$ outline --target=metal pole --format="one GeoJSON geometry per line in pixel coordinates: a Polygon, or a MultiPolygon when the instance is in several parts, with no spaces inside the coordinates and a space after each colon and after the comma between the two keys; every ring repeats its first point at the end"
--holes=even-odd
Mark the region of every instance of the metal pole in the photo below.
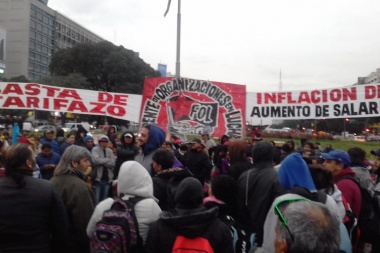
{"type": "Polygon", "coordinates": [[[176,72],[175,76],[178,77],[180,77],[180,50],[181,32],[181,0],[178,0],[178,5],[177,22],[177,44],[176,61],[176,72]]]}
{"type": "Polygon", "coordinates": [[[343,121],[344,119],[344,125],[343,128],[344,126],[343,133],[343,139],[345,139],[346,131],[346,120],[344,117],[343,121]]]}

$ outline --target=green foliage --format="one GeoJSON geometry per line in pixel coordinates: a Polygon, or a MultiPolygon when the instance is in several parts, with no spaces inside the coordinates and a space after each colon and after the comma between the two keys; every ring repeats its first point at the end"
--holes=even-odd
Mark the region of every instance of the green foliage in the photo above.
{"type": "Polygon", "coordinates": [[[57,86],[70,88],[87,89],[90,85],[90,84],[87,80],[82,74],[76,73],[72,73],[65,76],[51,76],[45,77],[43,78],[38,81],[40,84],[44,84],[53,86],[57,86]]]}
{"type": "Polygon", "coordinates": [[[23,75],[19,75],[21,76],[12,77],[8,79],[6,78],[2,78],[2,81],[7,82],[13,82],[24,83],[28,83],[32,82],[23,75]]]}
{"type": "Polygon", "coordinates": [[[49,68],[53,76],[66,76],[75,73],[80,73],[86,79],[87,83],[82,83],[86,89],[99,90],[105,90],[111,92],[121,92],[138,94],[142,94],[144,78],[159,76],[159,73],[142,60],[131,50],[126,49],[121,46],[118,47],[107,41],[103,41],[96,44],[85,43],[79,44],[71,48],[62,49],[54,53],[49,68]]]}

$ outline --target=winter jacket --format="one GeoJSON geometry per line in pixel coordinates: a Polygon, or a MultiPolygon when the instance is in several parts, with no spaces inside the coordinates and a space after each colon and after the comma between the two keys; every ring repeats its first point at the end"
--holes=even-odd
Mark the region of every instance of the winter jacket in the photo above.
{"type": "Polygon", "coordinates": [[[253,168],[253,164],[245,159],[244,160],[231,163],[231,165],[227,174],[232,177],[237,181],[241,174],[250,169],[253,168]]]}
{"type": "Polygon", "coordinates": [[[334,184],[334,192],[332,193],[328,193],[324,191],[326,193],[332,197],[336,203],[338,208],[337,210],[338,212],[338,216],[340,220],[340,221],[344,221],[343,220],[346,215],[346,210],[343,203],[342,198],[342,194],[340,190],[338,188],[336,184],[334,184]]]}
{"type": "Polygon", "coordinates": [[[179,149],[175,149],[177,150],[174,150],[174,154],[178,161],[182,164],[184,164],[184,154],[186,153],[181,153],[183,152],[179,149]]]}
{"type": "Polygon", "coordinates": [[[161,213],[160,218],[157,222],[153,223],[150,229],[145,247],[146,253],[154,252],[155,253],[171,253],[176,237],[180,235],[190,239],[198,237],[202,237],[208,240],[215,253],[229,253],[233,252],[232,243],[232,236],[228,227],[221,221],[217,218],[218,212],[218,208],[213,208],[208,210],[202,206],[203,192],[203,188],[199,181],[193,178],[186,178],[179,185],[175,196],[176,208],[169,211],[165,211],[161,213]]]}
{"type": "MultiPolygon", "coordinates": [[[[275,199],[272,204],[267,214],[265,221],[264,228],[264,232],[263,251],[267,253],[275,253],[274,242],[276,234],[275,229],[278,220],[278,216],[274,212],[274,207],[278,202],[290,199],[306,198],[309,199],[313,195],[313,201],[321,202],[316,200],[316,195],[311,193],[306,190],[298,189],[297,192],[303,195],[293,193],[289,193],[281,196],[275,199]]],[[[347,231],[345,227],[340,225],[341,238],[341,244],[340,249],[349,249],[351,245],[347,231]]],[[[331,213],[336,213],[337,208],[336,204],[332,198],[327,195],[326,202],[324,203],[331,213]]]]}
{"type": "Polygon", "coordinates": [[[54,176],[51,180],[64,203],[69,221],[69,238],[66,242],[67,248],[67,253],[80,252],[84,253],[89,252],[89,241],[86,232],[87,225],[94,210],[94,203],[93,205],[94,196],[92,191],[85,181],[85,175],[79,172],[75,173],[71,171],[69,173],[64,175],[54,176]]]}
{"type": "Polygon", "coordinates": [[[56,154],[60,154],[60,151],[59,146],[57,141],[53,139],[49,140],[48,138],[47,140],[45,136],[44,138],[42,138],[40,139],[40,143],[41,145],[47,142],[51,144],[53,152],[58,153],[56,154]]]}
{"type": "MultiPolygon", "coordinates": [[[[151,177],[147,171],[138,163],[134,161],[129,161],[124,163],[123,163],[120,169],[117,187],[118,195],[123,194],[123,199],[128,200],[129,198],[138,197],[145,198],[137,203],[135,206],[135,212],[138,224],[140,235],[145,243],[150,225],[159,218],[161,211],[153,195],[153,185],[151,177]]],[[[96,227],[96,223],[101,220],[104,211],[109,210],[113,202],[113,198],[107,198],[97,205],[87,227],[87,235],[91,237],[96,227]]]]}
{"type": "Polygon", "coordinates": [[[120,168],[123,162],[134,160],[135,156],[138,154],[139,148],[136,144],[135,141],[135,136],[130,132],[125,132],[122,136],[121,140],[121,144],[117,145],[117,157],[114,170],[114,178],[117,179],[120,168]],[[126,134],[129,133],[132,135],[132,142],[130,143],[126,143],[124,137],[125,133],[126,134]]]}
{"type": "Polygon", "coordinates": [[[371,168],[370,166],[360,165],[352,165],[351,168],[355,173],[356,178],[358,179],[362,188],[371,190],[372,188],[373,190],[373,183],[371,179],[371,175],[370,172],[371,168]]]}
{"type": "Polygon", "coordinates": [[[46,180],[36,179],[31,176],[32,170],[29,175],[24,175],[24,181],[26,182],[25,187],[21,188],[16,184],[13,178],[7,177],[0,179],[0,252],[29,252],[34,253],[62,252],[66,244],[68,233],[68,226],[66,212],[62,200],[56,192],[52,183],[46,180]]]}
{"type": "MultiPolygon", "coordinates": [[[[263,238],[263,227],[267,213],[274,199],[279,196],[287,192],[285,188],[281,185],[271,162],[268,163],[263,162],[259,163],[256,163],[253,168],[243,173],[238,180],[238,202],[240,212],[237,218],[241,224],[249,224],[252,231],[256,233],[258,246],[261,246],[263,238]]],[[[254,151],[258,153],[258,150],[254,151]]]]}
{"type": "Polygon", "coordinates": [[[108,182],[112,182],[112,181],[114,177],[113,171],[115,163],[115,157],[113,154],[112,150],[108,148],[103,149],[99,146],[96,146],[92,149],[91,154],[91,159],[94,166],[93,168],[96,172],[96,177],[93,179],[99,182],[101,181],[104,167],[107,168],[108,176],[108,182]],[[104,151],[105,149],[105,154],[104,156],[104,151]]]}
{"type": "Polygon", "coordinates": [[[110,126],[109,125],[107,132],[107,134],[106,134],[110,141],[113,142],[116,140],[117,136],[117,127],[114,125],[110,126]],[[114,133],[111,133],[111,129],[113,128],[114,129],[114,133]]]}
{"type": "Polygon", "coordinates": [[[54,152],[53,151],[49,157],[44,156],[42,153],[39,153],[36,157],[36,162],[39,168],[43,179],[49,180],[53,177],[54,171],[54,169],[44,169],[44,166],[47,164],[54,164],[55,166],[58,165],[58,164],[60,160],[60,155],[54,152]]]}
{"type": "Polygon", "coordinates": [[[200,180],[201,183],[204,183],[204,181],[210,179],[210,175],[212,167],[212,165],[207,154],[202,150],[199,150],[191,149],[185,153],[184,158],[184,166],[187,167],[194,176],[195,177],[200,180]]]}
{"type": "Polygon", "coordinates": [[[359,187],[353,180],[349,179],[343,179],[344,176],[349,176],[354,178],[355,177],[355,173],[350,167],[343,169],[343,171],[337,175],[332,178],[334,182],[342,193],[342,194],[348,203],[349,203],[352,210],[356,217],[359,217],[361,205],[362,198],[361,197],[361,191],[359,187]]]}
{"type": "Polygon", "coordinates": [[[64,151],[70,146],[74,144],[69,143],[66,141],[64,141],[59,147],[60,151],[60,155],[63,155],[64,151]]]}
{"type": "Polygon", "coordinates": [[[176,191],[179,184],[184,178],[193,176],[189,170],[185,168],[170,168],[170,169],[160,171],[160,172],[156,173],[154,177],[152,178],[153,182],[154,195],[159,201],[158,203],[162,211],[166,210],[164,211],[174,208],[174,195],[176,191]]]}

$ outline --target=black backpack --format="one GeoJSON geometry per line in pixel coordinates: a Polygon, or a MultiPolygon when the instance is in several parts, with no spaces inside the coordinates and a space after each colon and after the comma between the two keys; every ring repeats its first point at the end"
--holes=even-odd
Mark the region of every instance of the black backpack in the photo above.
{"type": "Polygon", "coordinates": [[[117,197],[109,210],[104,212],[101,220],[97,223],[96,228],[90,240],[90,253],[137,253],[142,252],[143,246],[143,242],[139,232],[138,225],[134,209],[135,204],[143,199],[136,197],[126,201],[118,197],[117,197]]]}
{"type": "Polygon", "coordinates": [[[349,176],[351,175],[347,175],[340,178],[339,177],[339,181],[346,179],[352,180],[360,188],[362,200],[361,205],[360,214],[358,218],[358,225],[361,231],[365,231],[371,234],[375,235],[380,236],[380,213],[375,209],[378,209],[379,199],[379,195],[375,194],[375,192],[369,190],[361,187],[359,179],[355,177],[349,176]]]}
{"type": "Polygon", "coordinates": [[[233,243],[234,253],[251,253],[255,252],[257,248],[256,241],[256,235],[248,230],[243,228],[243,226],[236,222],[235,221],[232,216],[226,215],[220,219],[229,227],[233,238],[233,243]]]}

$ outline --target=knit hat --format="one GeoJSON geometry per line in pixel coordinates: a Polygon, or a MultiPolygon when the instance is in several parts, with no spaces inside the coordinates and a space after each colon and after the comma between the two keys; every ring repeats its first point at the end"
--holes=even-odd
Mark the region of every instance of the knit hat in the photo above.
{"type": "Polygon", "coordinates": [[[99,135],[98,140],[98,142],[109,142],[109,138],[105,135],[99,135]]]}
{"type": "Polygon", "coordinates": [[[203,192],[203,188],[199,180],[196,179],[191,177],[190,177],[183,179],[179,185],[175,195],[174,200],[176,204],[176,208],[185,209],[194,209],[198,208],[202,206],[204,194],[203,192]]]}
{"type": "Polygon", "coordinates": [[[88,135],[86,135],[84,139],[84,144],[86,144],[88,140],[94,140],[94,138],[92,136],[88,135]]]}

